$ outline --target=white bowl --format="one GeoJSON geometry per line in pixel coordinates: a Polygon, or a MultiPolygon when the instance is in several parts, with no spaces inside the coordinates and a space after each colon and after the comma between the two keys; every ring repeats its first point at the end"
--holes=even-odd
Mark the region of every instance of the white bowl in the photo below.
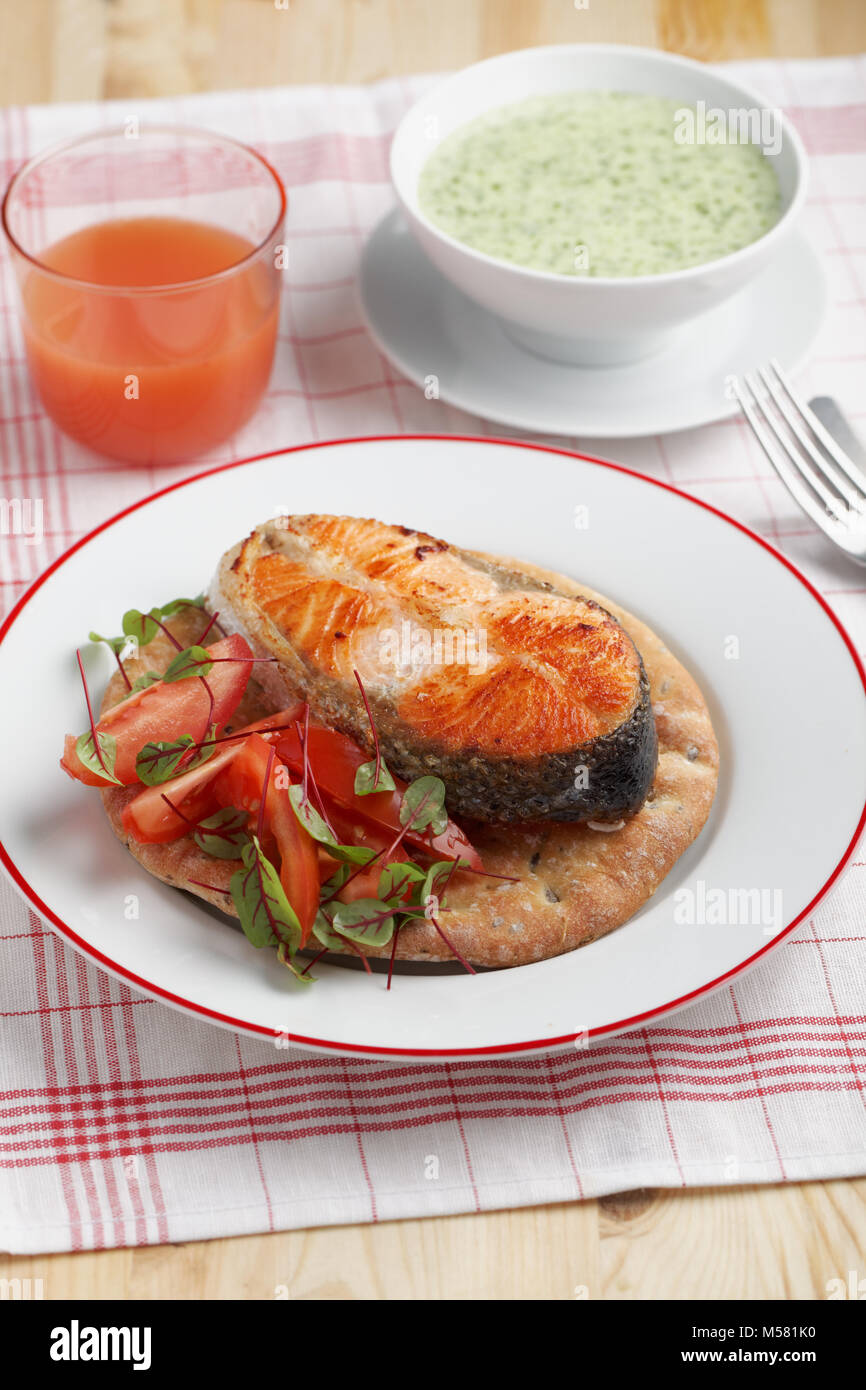
{"type": "Polygon", "coordinates": [[[607,90],[637,92],[681,100],[685,105],[705,101],[707,109],[767,109],[760,95],[697,62],[668,53],[629,46],[584,44],[532,48],[485,60],[446,78],[413,106],[400,123],[391,146],[391,176],[411,230],[435,266],[464,293],[500,317],[507,332],[521,345],[554,359],[589,365],[632,361],[661,347],[674,329],[731,297],[764,268],[796,220],[805,199],[806,155],[797,133],[780,112],[773,112],[781,134],[778,152],[769,154],[781,189],[782,212],[778,223],[756,241],[716,261],[658,275],[616,278],[586,278],[526,268],[473,249],[439,229],[418,207],[420,172],[434,149],[451,131],[489,110],[536,95],[566,90],[607,90]]]}

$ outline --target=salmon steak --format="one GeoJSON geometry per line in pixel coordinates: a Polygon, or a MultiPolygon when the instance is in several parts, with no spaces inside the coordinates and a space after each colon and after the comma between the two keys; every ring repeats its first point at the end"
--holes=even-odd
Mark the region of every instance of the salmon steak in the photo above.
{"type": "Polygon", "coordinates": [[[639,811],[654,781],[658,748],[649,684],[640,653],[622,625],[595,599],[576,594],[513,563],[462,550],[420,531],[367,519],[310,514],[279,517],[259,527],[222,558],[207,598],[223,627],[243,634],[258,656],[273,659],[258,668],[258,678],[279,709],[290,696],[307,700],[313,717],[374,749],[366,696],[388,768],[406,781],[433,773],[443,780],[450,812],[493,823],[556,821],[616,822],[639,811]]]}

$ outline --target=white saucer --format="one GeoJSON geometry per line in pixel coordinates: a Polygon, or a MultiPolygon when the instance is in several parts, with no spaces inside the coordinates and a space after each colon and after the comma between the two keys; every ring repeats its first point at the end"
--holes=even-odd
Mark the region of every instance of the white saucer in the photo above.
{"type": "Polygon", "coordinates": [[[817,335],[827,298],[823,269],[812,247],[798,235],[788,239],[771,266],[734,298],[685,327],[660,352],[637,363],[612,367],[587,368],[555,363],[518,347],[505,333],[498,319],[467,298],[437,271],[412,236],[397,209],[377,224],[364,249],[359,277],[361,308],[367,327],[380,349],[405,376],[456,407],[511,427],[549,434],[598,438],[642,436],[690,428],[734,414],[738,407],[725,395],[725,378],[777,357],[788,371],[797,368],[817,335]]]}

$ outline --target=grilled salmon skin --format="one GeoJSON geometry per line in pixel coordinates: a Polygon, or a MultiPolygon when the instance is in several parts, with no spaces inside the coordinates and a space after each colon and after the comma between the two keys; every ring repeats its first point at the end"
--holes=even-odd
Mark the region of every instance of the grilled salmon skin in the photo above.
{"type": "Polygon", "coordinates": [[[287,694],[309,700],[312,715],[372,748],[370,727],[355,672],[362,678],[388,767],[405,780],[433,772],[445,781],[449,811],[485,821],[590,820],[613,821],[640,809],[653,782],[658,746],[647,678],[637,648],[620,624],[595,601],[571,595],[509,563],[462,550],[421,532],[368,519],[309,515],[279,517],[261,526],[223,557],[208,596],[222,626],[242,632],[258,653],[276,660],[257,669],[273,698],[284,704],[287,694]]]}

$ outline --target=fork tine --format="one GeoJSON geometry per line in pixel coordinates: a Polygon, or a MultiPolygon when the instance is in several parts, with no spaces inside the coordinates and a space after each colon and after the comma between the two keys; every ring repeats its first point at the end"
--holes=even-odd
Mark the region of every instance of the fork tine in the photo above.
{"type": "Polygon", "coordinates": [[[804,486],[800,473],[792,465],[792,460],[783,441],[780,453],[773,443],[773,436],[767,429],[759,413],[760,403],[748,375],[744,379],[754,398],[754,405],[745,395],[737,378],[732,379],[733,392],[764,453],[784,484],[801,507],[817,526],[833,540],[837,540],[833,520],[817,501],[814,493],[804,486]]]}
{"type": "MultiPolygon", "coordinates": [[[[866,502],[866,493],[862,496],[840,472],[838,466],[832,464],[821,454],[772,378],[766,368],[758,367],[758,374],[781,416],[799,444],[804,454],[818,474],[829,483],[852,509],[861,510],[866,502]]],[[[820,495],[826,499],[816,477],[813,484],[820,495]]],[[[772,422],[775,430],[775,420],[764,410],[772,422]]],[[[778,437],[784,437],[776,430],[778,437]]]]}
{"type": "Polygon", "coordinates": [[[810,469],[802,457],[786,437],[774,414],[768,408],[766,395],[762,400],[754,377],[747,373],[744,378],[745,382],[752,394],[755,406],[762,412],[764,427],[768,426],[781,447],[786,460],[796,471],[800,478],[817,494],[824,506],[824,512],[841,522],[846,516],[846,509],[843,501],[827,488],[822,478],[810,469]]]}
{"type": "MultiPolygon", "coordinates": [[[[840,446],[808,405],[793,388],[789,379],[776,358],[770,358],[770,365],[776,377],[796,410],[806,423],[809,429],[856,489],[854,505],[859,505],[866,496],[866,475],[840,446]]],[[[818,459],[811,443],[801,432],[795,417],[791,418],[781,396],[771,383],[763,369],[759,369],[762,377],[787,421],[818,466],[826,466],[826,461],[818,459]]]]}

